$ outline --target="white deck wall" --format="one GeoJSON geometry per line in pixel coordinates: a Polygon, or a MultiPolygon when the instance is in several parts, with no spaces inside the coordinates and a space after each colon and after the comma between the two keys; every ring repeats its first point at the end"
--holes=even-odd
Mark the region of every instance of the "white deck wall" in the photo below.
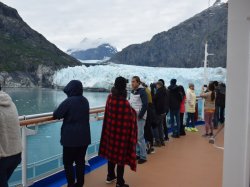
{"type": "Polygon", "coordinates": [[[228,38],[227,72],[228,70],[227,81],[227,96],[226,117],[225,140],[224,163],[223,187],[249,187],[250,164],[249,160],[250,146],[250,47],[249,49],[250,41],[250,0],[229,0],[229,15],[228,38]]]}

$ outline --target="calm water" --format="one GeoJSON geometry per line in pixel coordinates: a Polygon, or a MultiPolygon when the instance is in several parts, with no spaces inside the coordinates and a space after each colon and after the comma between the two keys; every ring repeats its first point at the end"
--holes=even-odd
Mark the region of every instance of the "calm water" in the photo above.
{"type": "MultiPolygon", "coordinates": [[[[24,115],[51,112],[67,97],[61,90],[43,89],[25,89],[15,88],[13,89],[4,89],[3,91],[7,92],[12,98],[18,109],[19,115],[24,115]]],[[[59,142],[60,140],[60,134],[61,122],[39,126],[36,136],[28,136],[28,142],[27,140],[28,148],[28,163],[40,161],[59,154],[62,152],[62,148],[59,142]]],[[[106,105],[105,104],[108,93],[86,92],[85,91],[84,95],[89,101],[91,107],[106,105]]],[[[91,130],[92,142],[99,141],[102,127],[102,122],[91,122],[91,130]]]]}

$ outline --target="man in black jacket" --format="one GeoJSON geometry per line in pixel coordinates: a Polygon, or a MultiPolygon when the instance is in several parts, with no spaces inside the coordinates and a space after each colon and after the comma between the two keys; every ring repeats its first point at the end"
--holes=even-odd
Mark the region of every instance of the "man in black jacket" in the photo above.
{"type": "Polygon", "coordinates": [[[163,146],[165,145],[164,140],[164,129],[163,127],[164,117],[166,121],[166,113],[168,112],[169,108],[169,95],[168,91],[165,87],[163,83],[165,83],[162,81],[158,81],[156,84],[157,88],[156,95],[155,93],[154,100],[154,105],[156,113],[157,119],[158,117],[158,122],[157,126],[154,130],[156,142],[156,146],[163,146]]]}
{"type": "Polygon", "coordinates": [[[68,97],[68,98],[61,103],[58,108],[54,111],[53,115],[55,119],[63,119],[63,123],[61,129],[61,143],[63,147],[63,162],[66,176],[68,184],[68,187],[82,187],[84,183],[85,156],[88,146],[91,142],[90,130],[89,117],[89,104],[87,99],[83,95],[83,87],[81,82],[77,80],[71,80],[68,84],[64,89],[64,91],[68,97]],[[76,165],[76,176],[77,182],[75,185],[75,174],[73,166],[74,162],[76,165]]]}
{"type": "Polygon", "coordinates": [[[176,85],[177,81],[176,79],[172,79],[168,88],[170,93],[170,104],[169,102],[170,110],[170,119],[171,125],[173,132],[172,137],[175,138],[179,138],[180,134],[180,105],[182,100],[182,96],[179,90],[179,87],[176,85]],[[175,124],[176,121],[176,126],[175,124]]]}

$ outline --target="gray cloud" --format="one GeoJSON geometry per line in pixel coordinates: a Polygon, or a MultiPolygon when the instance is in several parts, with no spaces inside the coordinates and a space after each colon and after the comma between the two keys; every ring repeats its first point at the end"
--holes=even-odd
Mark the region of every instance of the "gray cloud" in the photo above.
{"type": "MultiPolygon", "coordinates": [[[[122,0],[39,0],[2,0],[2,2],[12,7],[17,9],[22,18],[34,29],[41,33],[49,40],[55,44],[60,48],[65,50],[78,43],[84,38],[86,37],[94,39],[97,38],[104,38],[120,49],[134,43],[140,43],[149,40],[155,34],[167,30],[197,13],[198,13],[208,7],[208,0],[122,0]]],[[[211,0],[211,4],[215,1],[211,0]]]]}

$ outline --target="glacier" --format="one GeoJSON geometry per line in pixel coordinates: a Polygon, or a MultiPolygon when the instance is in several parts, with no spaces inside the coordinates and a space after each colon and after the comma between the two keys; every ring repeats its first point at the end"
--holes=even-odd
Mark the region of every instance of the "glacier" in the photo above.
{"type": "MultiPolygon", "coordinates": [[[[142,81],[148,84],[155,82],[159,79],[164,79],[167,86],[172,78],[177,79],[177,84],[182,85],[186,88],[188,87],[188,83],[194,83],[197,91],[201,89],[204,82],[204,68],[174,68],[152,67],[139,66],[116,64],[112,64],[107,65],[101,65],[86,67],[85,65],[65,68],[55,72],[53,79],[53,85],[63,87],[71,80],[76,79],[82,82],[84,87],[93,88],[101,88],[110,89],[113,85],[115,78],[119,76],[122,76],[130,80],[134,76],[136,75],[140,77],[142,81]]],[[[207,68],[208,80],[212,81],[216,80],[220,82],[226,82],[226,68],[207,68]]]]}

